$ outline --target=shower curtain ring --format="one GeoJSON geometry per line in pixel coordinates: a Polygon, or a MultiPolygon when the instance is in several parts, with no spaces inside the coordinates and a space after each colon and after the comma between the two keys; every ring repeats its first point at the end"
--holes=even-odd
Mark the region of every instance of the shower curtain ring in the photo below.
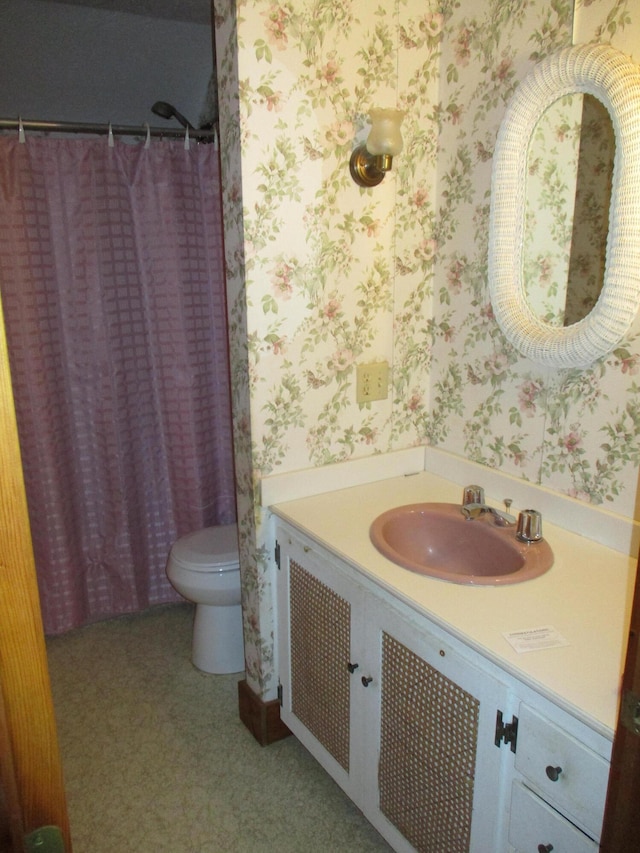
{"type": "Polygon", "coordinates": [[[190,149],[190,145],[189,128],[190,127],[186,126],[185,129],[184,150],[189,150],[190,149]]]}
{"type": "Polygon", "coordinates": [[[147,150],[150,146],[151,142],[151,138],[150,127],[148,122],[144,122],[144,126],[146,129],[146,138],[144,146],[147,150]]]}
{"type": "Polygon", "coordinates": [[[26,141],[25,133],[22,119],[23,118],[19,117],[18,122],[18,138],[20,143],[25,143],[26,141]]]}
{"type": "Polygon", "coordinates": [[[115,147],[114,146],[114,138],[112,128],[112,124],[113,123],[109,122],[108,127],[108,146],[111,148],[115,147]]]}

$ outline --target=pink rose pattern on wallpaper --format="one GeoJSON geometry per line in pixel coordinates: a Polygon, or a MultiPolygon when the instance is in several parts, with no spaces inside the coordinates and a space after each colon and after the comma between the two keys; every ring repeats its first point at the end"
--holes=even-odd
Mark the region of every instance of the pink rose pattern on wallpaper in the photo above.
{"type": "Polygon", "coordinates": [[[222,124],[226,238],[241,527],[247,546],[246,596],[249,679],[264,688],[271,676],[269,563],[259,511],[252,503],[259,477],[430,443],[461,456],[628,515],[633,515],[640,442],[637,324],[614,352],[585,371],[552,371],[525,360],[506,343],[494,319],[488,295],[487,253],[492,153],[506,101],[537,59],[571,43],[574,13],[579,41],[603,40],[630,54],[629,33],[639,34],[640,13],[634,0],[575,0],[539,0],[396,0],[391,4],[365,0],[291,0],[287,2],[215,0],[221,93],[238,119],[222,124]],[[361,191],[349,177],[348,162],[352,147],[366,137],[368,108],[395,105],[407,111],[403,126],[404,148],[382,185],[361,191]],[[360,407],[355,401],[355,364],[387,358],[393,370],[388,400],[360,407]]]}

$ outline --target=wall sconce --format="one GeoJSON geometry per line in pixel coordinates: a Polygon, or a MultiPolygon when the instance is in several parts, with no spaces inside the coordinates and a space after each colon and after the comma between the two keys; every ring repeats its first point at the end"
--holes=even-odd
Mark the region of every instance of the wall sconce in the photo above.
{"type": "Polygon", "coordinates": [[[371,130],[366,142],[354,149],[350,161],[350,173],[355,183],[363,187],[372,187],[378,185],[384,178],[386,172],[391,169],[393,157],[401,152],[403,144],[400,128],[405,112],[401,110],[375,108],[370,110],[371,130]]]}

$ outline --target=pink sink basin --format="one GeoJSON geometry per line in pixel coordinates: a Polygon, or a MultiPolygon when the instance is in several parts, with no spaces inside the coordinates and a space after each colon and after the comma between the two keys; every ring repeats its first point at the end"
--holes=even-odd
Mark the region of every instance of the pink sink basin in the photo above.
{"type": "Polygon", "coordinates": [[[446,503],[421,503],[397,507],[382,514],[371,524],[370,535],[373,545],[388,559],[411,571],[459,584],[476,585],[499,585],[519,583],[540,576],[553,565],[553,552],[545,540],[529,544],[516,539],[516,526],[502,527],[497,524],[494,517],[488,514],[469,521],[462,515],[460,506],[446,503]]]}

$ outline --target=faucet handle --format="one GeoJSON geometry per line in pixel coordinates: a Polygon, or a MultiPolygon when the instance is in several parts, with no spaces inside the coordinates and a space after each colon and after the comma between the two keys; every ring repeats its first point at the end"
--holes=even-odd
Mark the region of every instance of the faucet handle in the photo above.
{"type": "Polygon", "coordinates": [[[476,485],[467,485],[463,491],[463,496],[462,505],[466,506],[471,504],[484,505],[485,501],[484,489],[480,486],[476,485]]]}
{"type": "Polygon", "coordinates": [[[516,538],[524,542],[530,543],[542,540],[542,520],[541,513],[535,510],[530,509],[526,509],[519,513],[517,527],[516,538]]]}

